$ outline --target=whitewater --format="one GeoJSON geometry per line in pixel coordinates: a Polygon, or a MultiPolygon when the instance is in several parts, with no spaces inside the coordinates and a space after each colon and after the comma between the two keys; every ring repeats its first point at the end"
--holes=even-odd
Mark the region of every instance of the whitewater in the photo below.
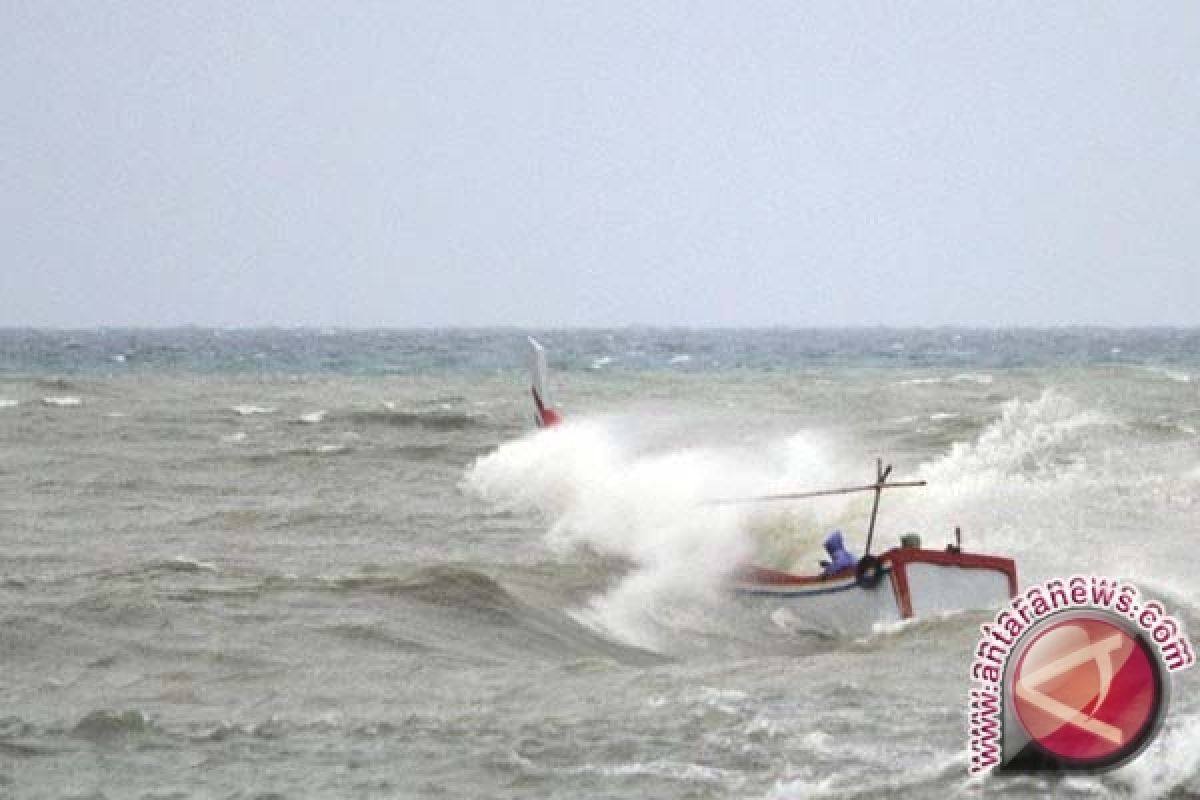
{"type": "Polygon", "coordinates": [[[712,499],[870,482],[876,456],[928,487],[886,494],[877,535],[886,547],[911,530],[939,548],[961,527],[965,548],[1013,556],[1022,584],[1089,572],[1130,580],[1200,632],[1200,592],[1194,574],[1200,465],[1200,335],[1187,331],[543,331],[564,426],[533,431],[519,331],[203,331],[0,332],[0,508],[0,797],[911,797],[945,796],[1188,797],[1200,795],[1200,678],[1195,670],[1178,675],[1164,732],[1138,760],[1112,773],[1066,778],[967,776],[965,703],[971,654],[986,613],[953,614],[846,637],[807,627],[803,618],[742,607],[725,591],[725,578],[746,559],[785,569],[814,570],[824,534],[837,527],[860,550],[871,499],[851,496],[773,505],[711,505],[712,499]]]}

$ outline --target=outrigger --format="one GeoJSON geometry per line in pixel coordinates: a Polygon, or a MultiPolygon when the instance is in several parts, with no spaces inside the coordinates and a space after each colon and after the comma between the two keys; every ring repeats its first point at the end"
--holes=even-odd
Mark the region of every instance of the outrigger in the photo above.
{"type": "MultiPolygon", "coordinates": [[[[955,542],[940,550],[923,548],[917,534],[901,536],[900,545],[873,556],[872,551],[881,496],[885,489],[925,487],[926,481],[889,481],[892,469],[877,459],[875,482],[864,485],[709,501],[717,505],[797,500],[872,491],[874,495],[863,555],[854,566],[829,575],[802,575],[754,565],[746,565],[734,571],[730,588],[736,596],[769,609],[789,609],[804,626],[836,631],[864,631],[875,625],[950,612],[996,608],[1015,596],[1019,587],[1015,562],[1007,557],[963,551],[961,529],[955,528],[955,542]]],[[[537,341],[529,337],[535,421],[540,428],[560,424],[562,414],[549,404],[545,350],[537,341]]]]}

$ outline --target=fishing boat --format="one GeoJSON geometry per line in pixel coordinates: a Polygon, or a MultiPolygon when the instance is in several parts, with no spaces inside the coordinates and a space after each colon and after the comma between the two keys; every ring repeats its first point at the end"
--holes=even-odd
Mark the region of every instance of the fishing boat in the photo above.
{"type": "MultiPolygon", "coordinates": [[[[964,551],[960,529],[955,528],[955,540],[939,550],[924,548],[917,534],[903,535],[899,544],[875,555],[872,551],[880,502],[884,490],[926,486],[926,481],[889,481],[892,467],[877,459],[875,481],[865,485],[710,501],[716,505],[800,500],[861,492],[875,493],[862,556],[846,568],[829,574],[801,575],[755,565],[745,565],[735,570],[728,586],[737,598],[769,611],[790,614],[803,627],[832,632],[867,632],[877,625],[960,611],[999,607],[1017,594],[1018,582],[1015,561],[998,555],[964,551]]],[[[529,337],[534,421],[539,427],[551,427],[561,423],[563,415],[549,403],[545,349],[535,340],[529,337]]]]}
{"type": "Polygon", "coordinates": [[[799,626],[834,632],[871,631],[875,626],[960,611],[999,607],[1017,594],[1018,582],[1015,561],[1003,556],[964,551],[960,529],[955,528],[955,541],[941,550],[924,548],[917,533],[903,536],[899,545],[875,555],[872,550],[880,499],[884,490],[925,486],[925,481],[887,482],[892,468],[877,461],[875,482],[867,485],[718,501],[723,502],[753,502],[803,499],[860,492],[875,493],[863,555],[854,565],[830,574],[801,575],[753,565],[744,566],[735,571],[730,587],[737,596],[752,604],[791,616],[799,626]]]}

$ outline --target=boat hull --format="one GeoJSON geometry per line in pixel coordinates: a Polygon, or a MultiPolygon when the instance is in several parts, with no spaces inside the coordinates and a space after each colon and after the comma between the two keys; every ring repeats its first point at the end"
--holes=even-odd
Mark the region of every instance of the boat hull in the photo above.
{"type": "Polygon", "coordinates": [[[965,610],[995,608],[1016,595],[1018,585],[1015,564],[1011,559],[988,555],[914,548],[896,548],[879,555],[883,576],[874,587],[865,586],[851,570],[829,577],[797,575],[758,567],[746,567],[735,576],[733,591],[744,601],[767,610],[785,614],[789,623],[820,630],[841,631],[868,631],[877,626],[912,618],[965,610]]]}

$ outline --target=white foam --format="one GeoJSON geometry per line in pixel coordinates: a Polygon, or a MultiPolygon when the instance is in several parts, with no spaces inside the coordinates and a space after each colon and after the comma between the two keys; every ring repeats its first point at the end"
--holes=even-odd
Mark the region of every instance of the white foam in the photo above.
{"type": "Polygon", "coordinates": [[[1113,773],[1114,778],[1127,786],[1132,797],[1165,797],[1182,788],[1186,789],[1200,771],[1200,748],[1195,745],[1200,736],[1200,716],[1193,714],[1175,718],[1168,717],[1166,725],[1154,742],[1136,759],[1113,773]]]}
{"type": "Polygon", "coordinates": [[[174,566],[183,571],[193,571],[216,572],[218,568],[212,562],[208,562],[183,556],[176,556],[170,560],[174,566]]]}
{"type": "Polygon", "coordinates": [[[11,408],[16,407],[20,404],[16,399],[0,397],[0,408],[11,408]]]}
{"type": "Polygon", "coordinates": [[[613,363],[614,359],[611,357],[604,356],[606,357],[600,357],[593,360],[590,366],[591,369],[596,370],[600,369],[613,363]]]}
{"type": "Polygon", "coordinates": [[[76,396],[50,396],[42,398],[42,404],[47,406],[56,407],[78,407],[82,405],[82,399],[76,396]]]}
{"type": "Polygon", "coordinates": [[[764,796],[764,800],[803,800],[807,798],[822,798],[843,796],[845,792],[834,787],[834,776],[828,775],[820,779],[794,776],[789,776],[776,782],[773,788],[764,796]]]}
{"type": "Polygon", "coordinates": [[[1189,600],[1199,597],[1185,565],[1195,528],[1188,514],[1194,487],[1186,475],[1197,463],[1186,441],[1159,446],[1146,444],[1137,429],[1109,410],[1086,405],[1054,388],[1037,396],[1009,401],[975,439],[958,442],[914,471],[898,463],[895,477],[924,478],[929,486],[918,490],[889,492],[880,512],[884,544],[892,544],[900,531],[919,531],[927,547],[938,548],[953,541],[954,527],[961,526],[966,550],[1014,557],[1022,585],[1078,573],[1118,574],[1147,588],[1159,587],[1189,600]]]}
{"type": "Polygon", "coordinates": [[[1087,434],[1087,429],[1118,424],[1114,418],[1101,412],[1084,408],[1070,398],[1053,390],[1046,390],[1034,401],[1015,399],[1003,405],[1000,419],[993,423],[973,442],[955,443],[948,454],[922,469],[924,477],[932,483],[945,483],[962,480],[966,476],[993,484],[1001,480],[1027,479],[1040,471],[1060,474],[1062,465],[1055,451],[1058,446],[1070,443],[1070,439],[1087,434]]]}
{"type": "Polygon", "coordinates": [[[584,616],[626,640],[644,646],[656,646],[654,613],[686,597],[693,599],[711,592],[725,574],[749,554],[749,543],[740,524],[743,510],[732,506],[702,506],[699,501],[728,492],[739,469],[713,451],[693,449],[662,453],[640,453],[603,423],[583,421],[552,428],[505,445],[476,462],[466,476],[466,485],[475,493],[502,506],[536,509],[552,522],[546,540],[555,549],[589,548],[601,553],[630,559],[637,567],[606,595],[593,599],[584,616]]]}
{"type": "Polygon", "coordinates": [[[678,354],[670,358],[668,363],[673,364],[680,364],[687,363],[691,361],[691,356],[687,354],[678,354]]]}
{"type": "Polygon", "coordinates": [[[273,407],[260,406],[251,404],[242,404],[231,407],[231,410],[237,414],[242,416],[246,416],[264,414],[273,414],[277,412],[277,409],[273,407]]]}
{"type": "Polygon", "coordinates": [[[775,444],[767,454],[748,454],[729,449],[695,447],[655,452],[640,449],[627,426],[588,420],[571,422],[518,439],[479,459],[466,474],[464,488],[503,508],[538,511],[550,522],[545,542],[559,551],[581,548],[629,560],[636,566],[612,590],[591,600],[578,619],[640,646],[660,648],[662,630],[704,627],[704,609],[723,603],[722,585],[730,572],[757,552],[755,526],[767,530],[767,544],[790,556],[798,541],[810,543],[789,524],[774,525],[776,512],[748,505],[705,504],[707,499],[762,494],[819,484],[818,478],[828,479],[820,446],[804,433],[775,444]],[[778,543],[768,538],[779,530],[778,543]]]}
{"type": "Polygon", "coordinates": [[[912,618],[899,620],[888,622],[877,622],[872,624],[872,634],[879,636],[892,636],[901,634],[920,622],[919,618],[913,617],[912,618]]]}
{"type": "Polygon", "coordinates": [[[300,415],[297,419],[298,422],[306,424],[317,424],[323,421],[327,413],[325,410],[318,410],[300,415]]]}
{"type": "Polygon", "coordinates": [[[245,441],[248,435],[246,432],[240,431],[235,433],[229,434],[221,437],[221,441],[225,443],[237,443],[245,441]]]}

